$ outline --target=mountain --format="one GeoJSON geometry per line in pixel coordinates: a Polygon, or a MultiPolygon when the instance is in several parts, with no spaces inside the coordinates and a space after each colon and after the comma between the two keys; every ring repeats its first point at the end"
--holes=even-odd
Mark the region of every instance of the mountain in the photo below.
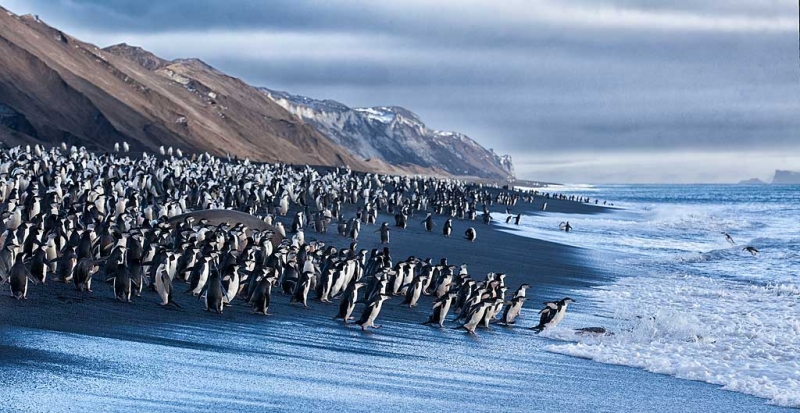
{"type": "Polygon", "coordinates": [[[445,132],[429,129],[416,114],[402,107],[388,106],[364,108],[352,108],[333,100],[319,100],[261,88],[266,95],[288,111],[314,126],[336,143],[350,150],[352,154],[363,160],[378,159],[394,165],[416,166],[425,168],[436,167],[456,176],[474,176],[497,179],[506,179],[515,177],[511,157],[496,155],[493,150],[487,150],[466,135],[454,132],[445,132]]]}
{"type": "Polygon", "coordinates": [[[260,91],[195,59],[167,61],[137,47],[121,44],[102,49],[74,38],[30,15],[19,16],[0,7],[0,138],[5,144],[28,143],[58,144],[63,142],[85,146],[93,150],[109,150],[115,142],[127,141],[134,151],[155,151],[161,144],[193,152],[204,151],[217,155],[231,154],[259,161],[277,161],[323,165],[347,165],[357,170],[388,169],[385,164],[364,162],[271,100],[260,91]]]}
{"type": "Polygon", "coordinates": [[[800,184],[800,172],[791,171],[783,170],[776,170],[771,184],[800,184]]]}

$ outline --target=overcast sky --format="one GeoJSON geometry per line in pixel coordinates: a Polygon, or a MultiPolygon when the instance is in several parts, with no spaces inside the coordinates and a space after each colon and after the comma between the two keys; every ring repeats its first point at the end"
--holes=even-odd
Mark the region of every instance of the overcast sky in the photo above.
{"type": "Polygon", "coordinates": [[[497,153],[512,155],[518,177],[563,182],[731,182],[752,177],[770,179],[775,168],[800,170],[800,58],[798,54],[798,4],[793,0],[692,0],[688,1],[636,0],[379,1],[219,0],[0,0],[4,6],[17,13],[36,13],[49,24],[103,47],[120,42],[141,46],[165,58],[196,57],[251,84],[314,97],[337,100],[350,106],[399,105],[416,112],[431,128],[463,132],[497,153]]]}

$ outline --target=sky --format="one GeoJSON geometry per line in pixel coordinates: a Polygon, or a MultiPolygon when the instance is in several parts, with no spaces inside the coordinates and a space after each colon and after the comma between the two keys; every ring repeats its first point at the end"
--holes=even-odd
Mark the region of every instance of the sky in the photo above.
{"type": "Polygon", "coordinates": [[[19,14],[30,13],[76,37],[102,47],[122,42],[139,46],[167,59],[196,57],[251,84],[321,99],[332,99],[351,106],[400,105],[418,114],[430,128],[462,132],[500,154],[511,154],[519,178],[572,183],[660,183],[731,182],[754,177],[770,180],[775,169],[800,169],[800,52],[798,48],[798,4],[793,0],[686,0],[516,0],[494,1],[461,0],[345,1],[297,0],[0,0],[3,6],[19,14]]]}

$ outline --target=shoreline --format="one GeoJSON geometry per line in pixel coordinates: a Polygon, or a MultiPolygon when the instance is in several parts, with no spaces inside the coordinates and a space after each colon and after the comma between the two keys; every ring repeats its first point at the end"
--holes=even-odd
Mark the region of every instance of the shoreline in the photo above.
{"type": "MultiPolygon", "coordinates": [[[[399,299],[388,300],[378,320],[383,328],[366,333],[331,319],[339,305],[309,301],[309,310],[288,304],[288,297],[274,291],[271,317],[250,314],[250,308],[239,301],[219,315],[204,312],[200,301],[182,294],[183,286],[176,283],[176,299],[184,309],[159,308],[155,294],[147,291],[130,305],[114,301],[109,286],[97,281],[94,295],[78,294],[72,285],[32,285],[27,303],[0,298],[0,360],[13,360],[0,366],[0,377],[10,383],[15,377],[44,382],[21,393],[8,391],[9,405],[37,411],[61,411],[46,398],[56,395],[79,409],[113,399],[113,411],[148,410],[203,411],[213,404],[234,411],[309,409],[373,410],[376,402],[386,409],[442,410],[455,404],[480,411],[496,410],[497,402],[486,399],[487,391],[497,393],[504,408],[523,410],[560,408],[567,411],[647,411],[728,411],[732,404],[753,411],[776,411],[764,399],[723,391],[718,386],[547,352],[543,348],[555,341],[536,335],[525,327],[535,325],[540,301],[558,299],[580,289],[608,283],[613,275],[595,267],[581,249],[509,234],[479,222],[454,221],[453,238],[441,236],[441,216],[433,233],[425,232],[418,212],[405,230],[393,230],[389,246],[396,261],[411,255],[437,260],[445,256],[452,265],[468,264],[469,273],[478,279],[490,271],[505,272],[510,295],[523,281],[533,284],[520,321],[513,329],[495,326],[472,337],[464,332],[419,325],[429,316],[431,299],[423,298],[416,309],[399,307],[399,299]],[[65,393],[73,379],[89,381],[89,388],[73,393],[65,393]],[[462,238],[465,226],[475,227],[479,236],[473,244],[462,238]],[[197,403],[200,393],[208,403],[197,403]],[[464,400],[465,391],[475,396],[464,400]],[[33,396],[40,404],[30,405],[33,396]]],[[[563,326],[578,328],[593,306],[579,301],[569,312],[563,326]]],[[[595,206],[549,199],[548,211],[561,213],[560,207],[590,214],[595,206]]],[[[380,248],[376,226],[365,226],[358,248],[380,248]]],[[[345,247],[349,241],[332,233],[325,235],[306,232],[306,240],[318,239],[336,247],[345,247]]],[[[378,222],[392,222],[392,217],[381,213],[378,222]]],[[[505,215],[495,207],[492,214],[497,219],[505,215]]],[[[291,213],[279,219],[286,224],[291,213]]]]}

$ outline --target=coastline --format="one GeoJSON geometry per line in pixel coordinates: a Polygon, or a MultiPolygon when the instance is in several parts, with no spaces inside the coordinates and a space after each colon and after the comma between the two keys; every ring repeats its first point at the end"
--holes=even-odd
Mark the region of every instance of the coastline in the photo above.
{"type": "MultiPolygon", "coordinates": [[[[430,313],[430,297],[414,309],[399,307],[397,298],[387,302],[378,321],[384,328],[366,333],[331,319],[338,305],[310,301],[308,310],[288,304],[288,297],[274,292],[271,317],[251,315],[248,307],[236,302],[221,315],[205,313],[197,299],[177,293],[182,309],[161,309],[154,294],[147,292],[130,305],[113,301],[109,286],[97,281],[93,295],[78,294],[71,285],[32,286],[27,303],[0,298],[0,361],[0,380],[30,384],[19,390],[3,389],[10,408],[34,411],[61,411],[65,402],[76,410],[90,410],[102,402],[105,411],[206,411],[214,406],[232,411],[285,410],[447,410],[455,406],[481,411],[496,410],[498,406],[511,410],[621,411],[729,411],[732,404],[748,411],[778,411],[762,399],[721,390],[717,386],[547,352],[543,349],[554,341],[525,329],[534,324],[541,301],[561,298],[584,288],[606,284],[614,275],[596,266],[598,257],[587,258],[582,249],[512,235],[482,223],[454,221],[453,238],[441,236],[441,216],[433,233],[425,233],[417,213],[406,230],[392,230],[390,249],[396,261],[411,255],[437,260],[445,256],[452,265],[467,263],[474,278],[491,271],[504,272],[510,292],[525,281],[533,285],[518,325],[512,328],[495,326],[472,337],[461,331],[421,326],[430,313]],[[462,235],[467,225],[478,229],[477,241],[469,244],[462,235]]],[[[577,298],[563,325],[578,329],[593,307],[577,298]]],[[[548,200],[548,212],[593,213],[599,208],[567,201],[548,200]]],[[[365,226],[358,248],[379,248],[375,227],[365,226]]],[[[320,235],[307,232],[307,241],[315,238],[340,248],[350,242],[334,234],[320,235]]],[[[392,222],[392,216],[380,214],[378,222],[392,222]]],[[[506,215],[492,208],[496,220],[506,215]]]]}

